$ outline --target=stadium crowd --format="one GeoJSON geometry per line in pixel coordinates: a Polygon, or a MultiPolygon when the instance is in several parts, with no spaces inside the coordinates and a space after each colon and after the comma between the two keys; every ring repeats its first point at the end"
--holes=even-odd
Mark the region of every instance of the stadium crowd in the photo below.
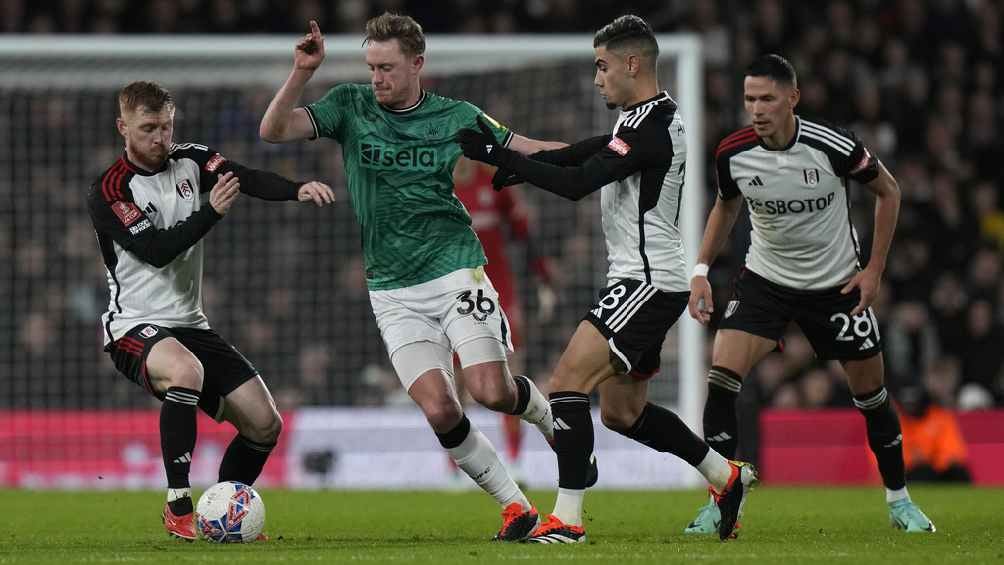
{"type": "MultiPolygon", "coordinates": [[[[590,32],[620,13],[632,11],[647,18],[657,32],[697,32],[704,38],[707,165],[718,140],[742,125],[741,70],[757,53],[780,52],[799,70],[802,115],[851,127],[894,174],[904,192],[900,220],[877,310],[882,329],[890,388],[894,391],[921,389],[926,397],[945,407],[977,408],[1004,404],[1004,201],[1004,145],[995,133],[1004,127],[1004,39],[1002,6],[989,0],[780,2],[775,0],[699,2],[587,2],[572,0],[507,0],[489,4],[467,0],[441,2],[393,1],[77,0],[38,3],[7,0],[0,12],[3,33],[297,33],[313,17],[327,33],[358,32],[367,18],[388,8],[412,14],[432,33],[590,32]]],[[[0,282],[7,309],[0,315],[0,407],[96,407],[133,405],[141,399],[100,351],[99,315],[107,305],[107,284],[84,204],[84,190],[119,151],[112,92],[23,92],[0,88],[0,261],[11,271],[0,282]]],[[[354,220],[348,206],[318,212],[290,205],[265,205],[245,199],[207,240],[205,301],[210,321],[254,362],[273,386],[283,409],[300,404],[381,404],[401,397],[370,312],[354,220]]],[[[538,316],[532,288],[527,288],[527,362],[531,373],[543,375],[602,280],[603,244],[593,203],[550,220],[552,200],[526,189],[537,214],[540,246],[557,264],[555,316],[538,316]]],[[[206,143],[250,165],[278,170],[293,178],[324,178],[339,186],[343,177],[331,144],[275,148],[257,140],[257,124],[268,100],[268,91],[179,90],[179,140],[206,143]]],[[[784,355],[774,355],[760,365],[745,394],[760,406],[813,408],[851,406],[850,395],[836,368],[816,361],[806,340],[796,332],[786,337],[784,355]]],[[[748,242],[739,228],[733,246],[712,268],[718,304],[723,304],[748,242]]],[[[853,217],[865,250],[869,249],[872,198],[855,185],[853,217]]],[[[581,138],[573,119],[561,119],[544,133],[563,139],[581,138]]],[[[490,110],[518,105],[503,94],[475,102],[490,110]]],[[[517,107],[497,112],[522,131],[517,107]]],[[[450,94],[446,81],[432,87],[450,94]]]]}

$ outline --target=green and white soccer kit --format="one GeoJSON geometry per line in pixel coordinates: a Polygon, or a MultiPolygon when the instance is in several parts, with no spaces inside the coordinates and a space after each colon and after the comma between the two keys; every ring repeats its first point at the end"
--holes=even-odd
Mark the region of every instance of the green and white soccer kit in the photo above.
{"type": "MultiPolygon", "coordinates": [[[[340,84],[331,89],[322,99],[305,107],[315,127],[315,136],[335,139],[341,146],[352,207],[361,227],[367,282],[377,322],[391,358],[399,348],[414,342],[430,342],[457,350],[463,366],[468,364],[462,345],[480,337],[492,337],[499,343],[499,361],[509,348],[508,328],[495,291],[481,268],[487,261],[466,209],[454,195],[453,169],[462,151],[453,138],[461,128],[476,128],[479,115],[489,123],[500,143],[507,145],[513,134],[472,104],[424,92],[416,105],[399,111],[379,105],[369,84],[340,84]]],[[[399,373],[407,389],[412,379],[399,373]]]]}

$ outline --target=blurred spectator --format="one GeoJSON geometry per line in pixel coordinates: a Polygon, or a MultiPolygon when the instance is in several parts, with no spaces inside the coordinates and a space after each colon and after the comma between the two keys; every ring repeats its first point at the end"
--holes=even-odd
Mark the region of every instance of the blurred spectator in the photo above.
{"type": "Polygon", "coordinates": [[[1001,394],[997,387],[997,383],[1004,361],[1004,328],[995,315],[993,306],[988,300],[980,299],[970,304],[968,311],[968,344],[963,357],[963,384],[972,384],[982,387],[996,398],[1001,394]]]}
{"type": "Polygon", "coordinates": [[[885,340],[885,360],[887,371],[887,384],[893,388],[918,382],[918,376],[922,375],[933,360],[939,353],[938,335],[926,306],[920,302],[911,301],[897,304],[887,316],[888,323],[882,335],[885,340]]]}
{"type": "Polygon", "coordinates": [[[904,461],[908,481],[971,482],[971,476],[967,466],[967,449],[958,422],[953,412],[934,403],[922,387],[912,386],[902,389],[897,396],[902,432],[904,461]]]}

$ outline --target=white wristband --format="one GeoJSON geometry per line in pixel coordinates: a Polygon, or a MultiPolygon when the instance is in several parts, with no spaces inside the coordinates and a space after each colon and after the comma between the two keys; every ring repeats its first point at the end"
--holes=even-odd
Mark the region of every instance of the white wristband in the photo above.
{"type": "Polygon", "coordinates": [[[707,277],[709,270],[709,265],[703,263],[699,263],[695,265],[692,274],[692,278],[700,276],[701,277],[707,277]]]}

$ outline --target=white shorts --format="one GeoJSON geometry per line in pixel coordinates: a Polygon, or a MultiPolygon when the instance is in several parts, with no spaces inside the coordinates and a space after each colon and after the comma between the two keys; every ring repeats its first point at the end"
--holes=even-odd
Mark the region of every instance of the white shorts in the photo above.
{"type": "MultiPolygon", "coordinates": [[[[397,289],[370,291],[370,299],[378,327],[393,363],[397,351],[406,345],[422,342],[430,342],[447,351],[457,351],[462,367],[478,362],[505,360],[506,354],[513,351],[508,321],[499,304],[498,294],[481,267],[474,269],[462,269],[421,284],[397,289]],[[464,348],[465,344],[476,341],[480,344],[492,340],[499,345],[497,359],[484,359],[484,347],[464,348]]],[[[415,368],[404,371],[394,363],[404,388],[408,389],[420,373],[414,374],[415,370],[427,370],[435,367],[415,368]]]]}

